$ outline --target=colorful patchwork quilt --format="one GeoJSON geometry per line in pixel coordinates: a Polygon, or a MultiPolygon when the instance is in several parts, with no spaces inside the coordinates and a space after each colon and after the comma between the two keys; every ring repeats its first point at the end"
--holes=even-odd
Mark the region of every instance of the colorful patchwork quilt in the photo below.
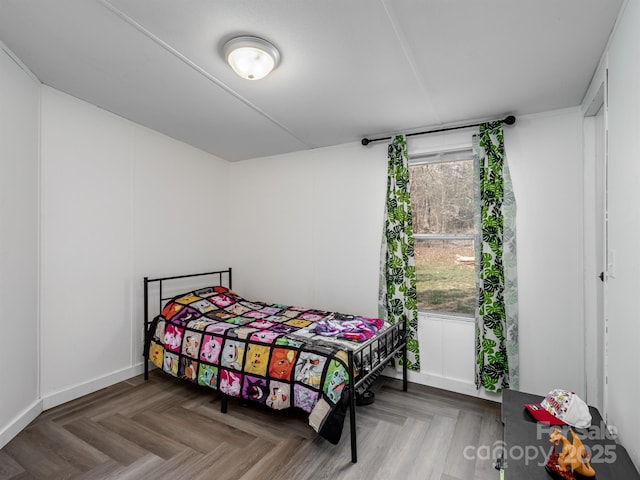
{"type": "Polygon", "coordinates": [[[169,374],[218,390],[226,395],[258,402],[273,409],[298,408],[310,414],[309,423],[319,433],[333,443],[338,443],[348,402],[347,385],[351,381],[346,351],[373,337],[378,331],[387,327],[382,320],[311,309],[249,301],[225,287],[217,286],[202,289],[178,296],[169,301],[150,326],[147,349],[149,359],[160,369],[169,374]]]}

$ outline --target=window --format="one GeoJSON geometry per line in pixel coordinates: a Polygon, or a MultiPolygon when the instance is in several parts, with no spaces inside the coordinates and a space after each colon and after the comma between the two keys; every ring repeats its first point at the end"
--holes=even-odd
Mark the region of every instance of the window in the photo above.
{"type": "Polygon", "coordinates": [[[410,182],[417,282],[418,310],[430,310],[468,316],[474,315],[476,303],[475,242],[476,234],[474,220],[476,205],[474,185],[474,158],[471,150],[465,150],[410,158],[410,182]]]}

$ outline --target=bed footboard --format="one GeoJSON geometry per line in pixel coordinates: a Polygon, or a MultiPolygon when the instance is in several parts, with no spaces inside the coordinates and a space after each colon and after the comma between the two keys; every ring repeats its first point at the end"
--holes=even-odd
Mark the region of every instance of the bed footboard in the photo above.
{"type": "Polygon", "coordinates": [[[408,384],[407,375],[407,353],[406,330],[405,321],[394,325],[377,336],[371,339],[356,349],[348,352],[349,371],[363,373],[357,377],[357,381],[349,383],[350,434],[352,463],[357,463],[356,413],[356,394],[359,388],[368,388],[391,360],[402,354],[403,391],[407,391],[408,384]]]}

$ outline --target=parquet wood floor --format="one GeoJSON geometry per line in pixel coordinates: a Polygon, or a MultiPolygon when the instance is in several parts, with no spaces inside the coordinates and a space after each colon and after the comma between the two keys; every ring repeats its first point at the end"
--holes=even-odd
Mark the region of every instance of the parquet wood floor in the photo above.
{"type": "Polygon", "coordinates": [[[139,376],[44,412],[0,451],[0,480],[25,480],[29,479],[122,480],[320,480],[324,479],[385,480],[408,479],[440,480],[497,479],[489,453],[502,437],[499,404],[410,383],[408,392],[402,392],[400,381],[384,377],[379,378],[371,389],[377,394],[374,404],[357,408],[358,464],[350,463],[350,439],[348,414],[341,442],[335,446],[317,435],[308,425],[305,413],[292,410],[278,412],[252,405],[244,406],[230,398],[228,414],[221,414],[217,394],[153,370],[147,383],[139,376]]]}

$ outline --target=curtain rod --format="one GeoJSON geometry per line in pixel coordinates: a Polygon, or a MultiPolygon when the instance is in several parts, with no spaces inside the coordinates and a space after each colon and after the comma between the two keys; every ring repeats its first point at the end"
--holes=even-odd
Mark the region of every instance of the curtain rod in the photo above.
{"type": "MultiPolygon", "coordinates": [[[[407,137],[412,136],[443,132],[448,131],[479,126],[489,122],[484,122],[473,124],[464,125],[449,127],[433,130],[412,133],[406,134],[407,137]]],[[[362,145],[365,146],[369,144],[369,143],[393,139],[389,136],[374,139],[364,138],[361,141],[362,145]]],[[[516,121],[516,116],[510,115],[505,118],[501,120],[496,120],[508,125],[513,125],[516,121]]]]}

